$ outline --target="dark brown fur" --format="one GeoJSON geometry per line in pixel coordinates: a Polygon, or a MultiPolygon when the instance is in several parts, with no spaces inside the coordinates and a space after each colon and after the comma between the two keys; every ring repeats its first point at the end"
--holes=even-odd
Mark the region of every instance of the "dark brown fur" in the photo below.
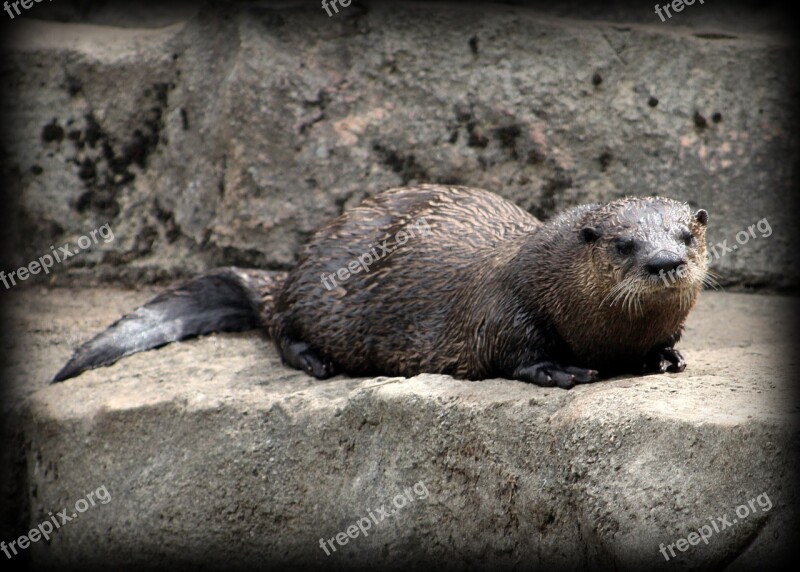
{"type": "Polygon", "coordinates": [[[209,331],[245,329],[257,323],[268,329],[284,361],[321,379],[339,372],[355,375],[415,375],[421,373],[444,373],[467,379],[504,377],[563,387],[596,380],[602,374],[681,371],[686,363],[674,347],[705,280],[705,210],[692,214],[687,204],[659,197],[625,198],[606,205],[575,206],[545,223],[489,191],[460,187],[424,185],[389,190],[368,199],[320,229],[306,247],[297,266],[287,274],[232,268],[220,269],[166,292],[82,346],[55,379],[65,379],[89,368],[110,364],[125,355],[209,331]],[[672,284],[665,282],[662,271],[684,265],[686,273],[672,284]],[[385,240],[392,251],[379,253],[385,240]],[[366,254],[375,260],[366,267],[366,254]],[[405,243],[397,234],[405,231],[405,243]]]}
{"type": "MultiPolygon", "coordinates": [[[[332,370],[359,375],[413,375],[424,372],[448,373],[461,378],[518,377],[524,367],[545,362],[615,373],[623,371],[643,372],[650,353],[656,348],[671,348],[679,336],[685,319],[702,287],[705,264],[704,239],[705,223],[692,216],[686,204],[661,198],[625,199],[605,206],[589,205],[568,210],[545,224],[497,195],[476,188],[427,186],[386,191],[343,214],[317,233],[277,297],[270,330],[283,354],[288,344],[301,341],[332,370]],[[610,256],[613,241],[620,236],[633,236],[644,248],[643,256],[665,248],[679,252],[694,274],[678,286],[667,288],[661,280],[636,279],[642,295],[624,300],[604,299],[625,274],[625,261],[610,256]],[[334,273],[382,241],[411,226],[424,218],[431,232],[417,234],[393,253],[331,289],[324,287],[320,275],[334,273]],[[674,239],[682,224],[692,231],[696,244],[689,248],[674,239]],[[580,233],[588,226],[599,234],[587,243],[580,233]]],[[[641,263],[636,261],[627,272],[636,272],[641,263]]]]}

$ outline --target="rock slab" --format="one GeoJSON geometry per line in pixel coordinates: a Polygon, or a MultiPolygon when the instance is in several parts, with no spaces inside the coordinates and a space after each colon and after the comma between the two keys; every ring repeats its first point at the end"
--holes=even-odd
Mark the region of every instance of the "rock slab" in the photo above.
{"type": "Polygon", "coordinates": [[[789,340],[794,298],[705,292],[681,343],[690,364],[684,374],[615,379],[567,391],[504,380],[469,382],[436,375],[400,378],[314,380],[282,366],[269,341],[255,333],[214,335],[138,355],[55,386],[45,385],[76,343],[151,295],[150,291],[35,289],[17,292],[11,326],[21,333],[9,371],[13,377],[22,461],[20,478],[28,506],[23,521],[3,535],[9,540],[23,533],[103,487],[111,500],[94,505],[25,553],[36,565],[58,566],[102,563],[122,569],[159,565],[248,568],[273,563],[302,568],[405,567],[436,562],[446,569],[576,569],[745,569],[780,558],[793,535],[798,495],[796,476],[797,409],[789,373],[796,365],[789,340]],[[667,560],[659,550],[724,517],[732,524],[667,560]],[[353,527],[373,514],[376,520],[364,534],[353,527]],[[322,550],[319,539],[331,540],[337,551],[322,550]]]}

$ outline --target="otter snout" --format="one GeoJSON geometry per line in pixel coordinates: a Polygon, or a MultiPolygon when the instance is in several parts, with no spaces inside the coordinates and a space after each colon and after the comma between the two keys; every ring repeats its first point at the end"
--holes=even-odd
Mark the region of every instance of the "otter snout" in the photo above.
{"type": "Polygon", "coordinates": [[[680,266],[686,264],[684,258],[673,252],[664,251],[662,250],[650,257],[645,263],[645,267],[648,272],[653,275],[658,275],[662,273],[667,273],[676,270],[680,266]]]}

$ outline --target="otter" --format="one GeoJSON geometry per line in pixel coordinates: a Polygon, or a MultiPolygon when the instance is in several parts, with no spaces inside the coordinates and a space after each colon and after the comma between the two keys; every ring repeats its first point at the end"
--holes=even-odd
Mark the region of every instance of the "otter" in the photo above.
{"type": "Polygon", "coordinates": [[[109,365],[126,355],[207,333],[262,328],[270,335],[284,363],[321,380],[340,373],[356,376],[411,376],[423,373],[438,373],[471,380],[501,377],[565,389],[620,374],[683,372],[687,362],[676,348],[686,319],[704,285],[711,282],[706,270],[705,235],[709,215],[702,209],[692,212],[688,204],[659,196],[620,199],[606,204],[590,204],[569,208],[544,223],[514,204],[486,190],[457,186],[422,185],[391,189],[368,198],[316,232],[289,273],[231,267],[217,269],[164,292],[78,348],[52,381],[62,381],[91,368],[109,365]]]}

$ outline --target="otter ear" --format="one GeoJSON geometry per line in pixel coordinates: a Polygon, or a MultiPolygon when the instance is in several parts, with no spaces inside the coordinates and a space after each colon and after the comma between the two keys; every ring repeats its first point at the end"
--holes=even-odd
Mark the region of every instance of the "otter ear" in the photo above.
{"type": "Polygon", "coordinates": [[[582,240],[587,243],[591,243],[597,240],[601,235],[600,231],[596,228],[587,226],[581,229],[579,234],[582,240]]]}
{"type": "Polygon", "coordinates": [[[694,217],[697,222],[704,226],[706,226],[708,222],[708,214],[706,210],[700,209],[695,213],[694,217]]]}

